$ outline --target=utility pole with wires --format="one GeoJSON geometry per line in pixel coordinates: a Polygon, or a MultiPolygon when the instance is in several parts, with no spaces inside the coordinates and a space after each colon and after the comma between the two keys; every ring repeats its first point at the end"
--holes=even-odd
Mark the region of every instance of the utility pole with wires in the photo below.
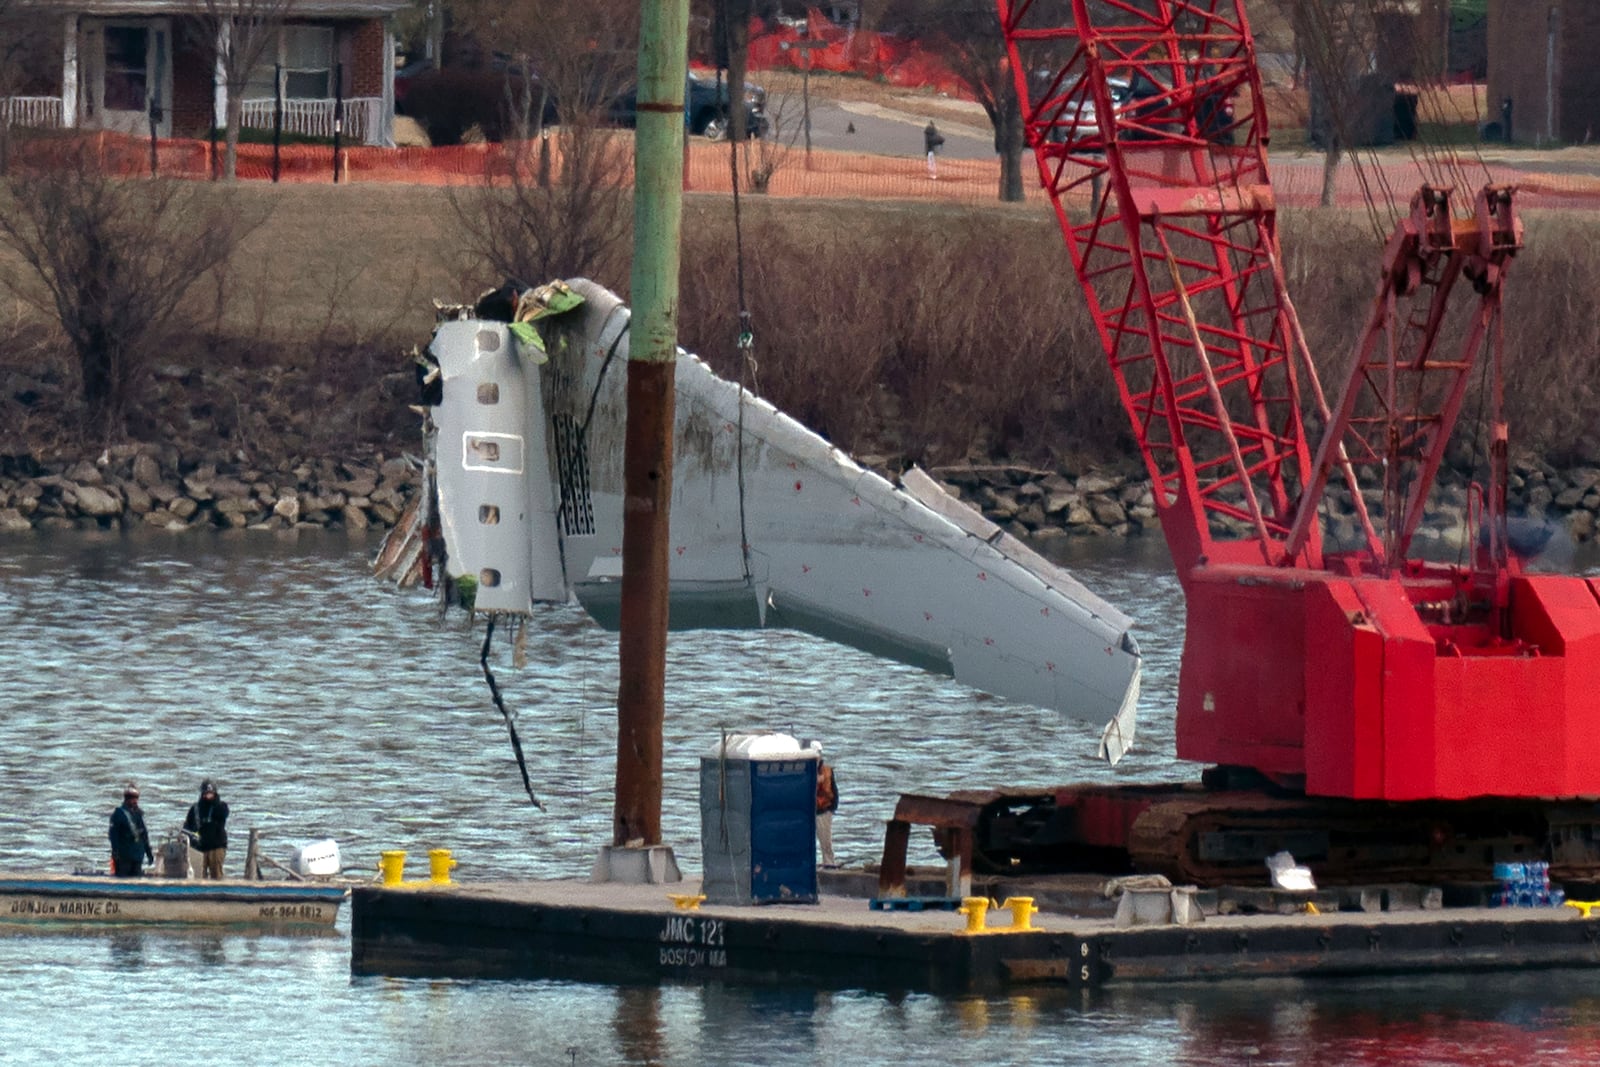
{"type": "Polygon", "coordinates": [[[620,612],[617,756],[612,845],[602,850],[594,869],[595,880],[656,883],[681,880],[671,849],[661,843],[665,662],[668,616],[669,553],[682,200],[684,103],[687,79],[688,0],[645,0],[641,9],[636,147],[634,251],[624,454],[623,568],[620,612]]]}

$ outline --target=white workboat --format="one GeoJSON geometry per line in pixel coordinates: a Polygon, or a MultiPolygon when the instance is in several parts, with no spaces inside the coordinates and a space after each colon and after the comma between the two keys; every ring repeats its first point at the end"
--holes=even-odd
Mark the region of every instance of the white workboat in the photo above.
{"type": "Polygon", "coordinates": [[[94,876],[0,875],[0,924],[45,923],[86,925],[149,924],[209,926],[247,926],[271,928],[332,926],[348,890],[344,885],[288,881],[206,880],[94,876]]]}

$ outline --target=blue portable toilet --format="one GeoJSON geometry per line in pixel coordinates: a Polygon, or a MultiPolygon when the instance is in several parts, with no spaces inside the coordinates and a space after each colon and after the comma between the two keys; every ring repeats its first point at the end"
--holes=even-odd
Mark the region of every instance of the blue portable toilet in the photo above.
{"type": "Polygon", "coordinates": [[[703,874],[702,891],[710,904],[813,903],[817,902],[816,845],[816,753],[803,748],[792,735],[772,734],[729,734],[701,759],[701,807],[703,874]]]}

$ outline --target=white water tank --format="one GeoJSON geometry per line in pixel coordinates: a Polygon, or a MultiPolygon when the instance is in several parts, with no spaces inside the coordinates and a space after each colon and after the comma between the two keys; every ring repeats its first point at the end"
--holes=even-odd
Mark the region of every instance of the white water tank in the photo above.
{"type": "Polygon", "coordinates": [[[306,844],[297,849],[290,863],[291,869],[298,875],[311,877],[326,877],[336,875],[341,871],[340,851],[337,842],[331,839],[327,839],[306,844]]]}

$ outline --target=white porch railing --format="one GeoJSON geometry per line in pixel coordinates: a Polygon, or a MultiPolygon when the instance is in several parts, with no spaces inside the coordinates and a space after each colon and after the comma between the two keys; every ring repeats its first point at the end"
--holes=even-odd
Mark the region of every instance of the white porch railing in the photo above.
{"type": "Polygon", "coordinates": [[[62,100],[60,96],[47,97],[0,97],[0,126],[15,126],[33,128],[59,128],[62,124],[62,100]]]}
{"type": "MultiPolygon", "coordinates": [[[[318,137],[332,138],[334,131],[335,99],[286,99],[283,103],[283,128],[285,132],[318,137]]],[[[386,132],[381,126],[382,98],[351,98],[343,101],[341,137],[352,143],[378,144],[382,141],[386,132]]],[[[275,100],[269,98],[247,99],[242,100],[243,122],[244,127],[272,129],[274,125],[275,100]]]]}

